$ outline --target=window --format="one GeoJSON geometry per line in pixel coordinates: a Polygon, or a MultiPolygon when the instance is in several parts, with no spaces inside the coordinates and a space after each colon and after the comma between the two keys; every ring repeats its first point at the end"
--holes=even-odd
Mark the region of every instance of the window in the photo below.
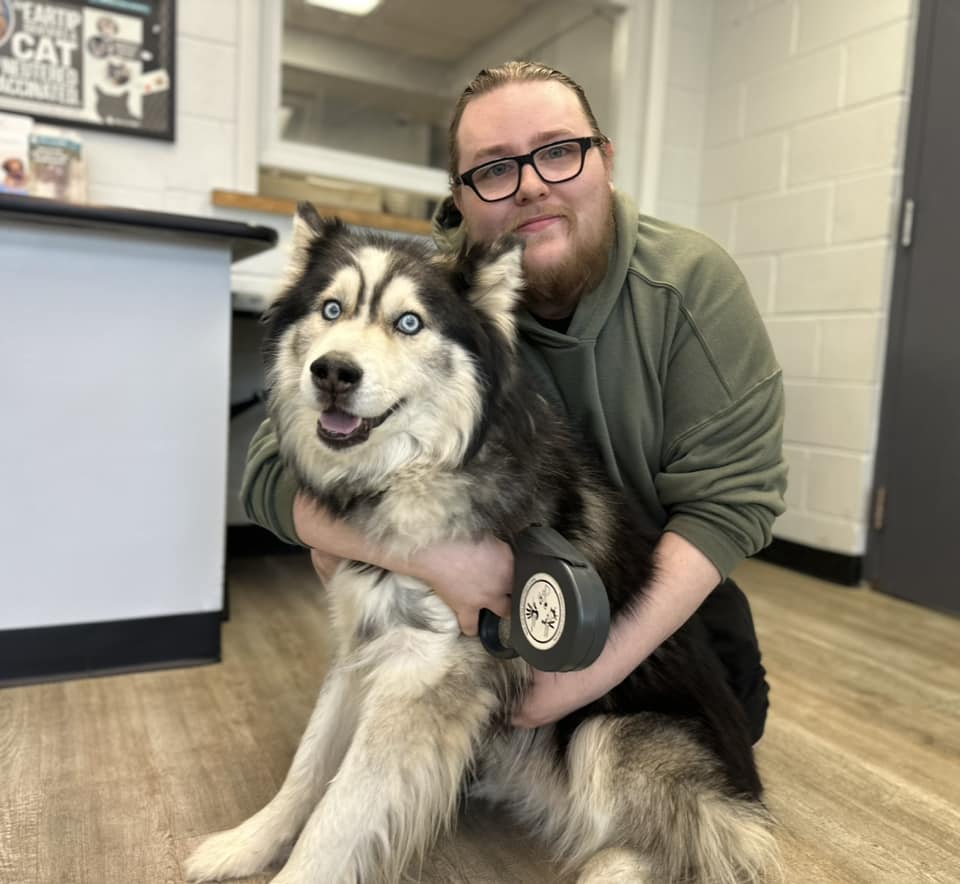
{"type": "Polygon", "coordinates": [[[643,103],[643,53],[629,51],[638,29],[629,24],[655,0],[610,0],[587,4],[577,0],[485,0],[476,4],[443,0],[385,0],[367,16],[354,16],[310,5],[303,0],[286,0],[261,6],[264,47],[264,91],[261,101],[261,189],[293,189],[309,175],[313,184],[362,207],[427,218],[449,188],[446,166],[448,117],[461,89],[481,67],[520,57],[539,60],[565,71],[585,87],[601,126],[618,141],[618,164],[627,155],[616,125],[624,100],[643,103]]]}

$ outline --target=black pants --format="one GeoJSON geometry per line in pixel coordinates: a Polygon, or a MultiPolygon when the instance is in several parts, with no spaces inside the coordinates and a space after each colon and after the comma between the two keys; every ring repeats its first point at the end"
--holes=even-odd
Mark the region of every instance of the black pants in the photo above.
{"type": "Polygon", "coordinates": [[[710,642],[726,671],[729,684],[742,705],[746,715],[752,741],[756,742],[763,734],[769,703],[768,698],[769,688],[748,600],[740,588],[729,578],[714,589],[696,612],[709,635],[710,642]]]}

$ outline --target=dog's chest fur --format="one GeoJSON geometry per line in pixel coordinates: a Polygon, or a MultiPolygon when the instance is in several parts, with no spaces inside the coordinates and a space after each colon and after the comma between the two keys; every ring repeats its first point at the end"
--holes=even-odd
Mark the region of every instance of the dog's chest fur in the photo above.
{"type": "Polygon", "coordinates": [[[347,517],[361,530],[393,553],[407,555],[421,548],[447,540],[477,538],[491,527],[481,523],[473,496],[473,480],[459,472],[419,469],[405,471],[393,478],[386,490],[356,507],[347,517]]]}
{"type": "MultiPolygon", "coordinates": [[[[342,650],[348,652],[373,644],[386,645],[392,637],[400,642],[391,642],[390,655],[396,655],[404,643],[397,637],[412,630],[456,637],[459,633],[459,625],[451,609],[436,596],[425,583],[415,578],[370,567],[353,564],[343,566],[330,582],[329,589],[335,631],[342,650]]],[[[409,649],[419,653],[426,649],[414,646],[409,649]]]]}

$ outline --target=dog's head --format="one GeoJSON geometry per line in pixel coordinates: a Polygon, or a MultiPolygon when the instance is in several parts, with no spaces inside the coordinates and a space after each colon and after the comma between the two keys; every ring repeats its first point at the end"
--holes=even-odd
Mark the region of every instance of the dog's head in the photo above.
{"type": "Polygon", "coordinates": [[[473,247],[454,259],[445,259],[421,242],[350,230],[339,221],[321,218],[309,204],[301,204],[295,221],[292,257],[283,291],[265,315],[268,401],[286,456],[292,457],[304,480],[316,487],[345,478],[374,480],[388,478],[395,469],[415,463],[433,466],[456,466],[466,457],[507,374],[511,373],[516,337],[514,314],[522,284],[520,243],[506,241],[491,247],[473,247]]]}

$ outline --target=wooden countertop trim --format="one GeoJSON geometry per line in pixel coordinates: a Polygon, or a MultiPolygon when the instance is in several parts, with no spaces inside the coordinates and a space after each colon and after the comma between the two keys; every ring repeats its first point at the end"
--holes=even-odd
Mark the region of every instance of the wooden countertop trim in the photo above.
{"type": "MultiPolygon", "coordinates": [[[[429,221],[421,220],[383,213],[320,205],[314,204],[320,215],[340,217],[346,223],[358,226],[430,236],[431,226],[429,221]]],[[[290,216],[296,213],[296,201],[248,194],[218,189],[213,189],[212,194],[213,205],[226,208],[248,210],[290,216]]]]}

